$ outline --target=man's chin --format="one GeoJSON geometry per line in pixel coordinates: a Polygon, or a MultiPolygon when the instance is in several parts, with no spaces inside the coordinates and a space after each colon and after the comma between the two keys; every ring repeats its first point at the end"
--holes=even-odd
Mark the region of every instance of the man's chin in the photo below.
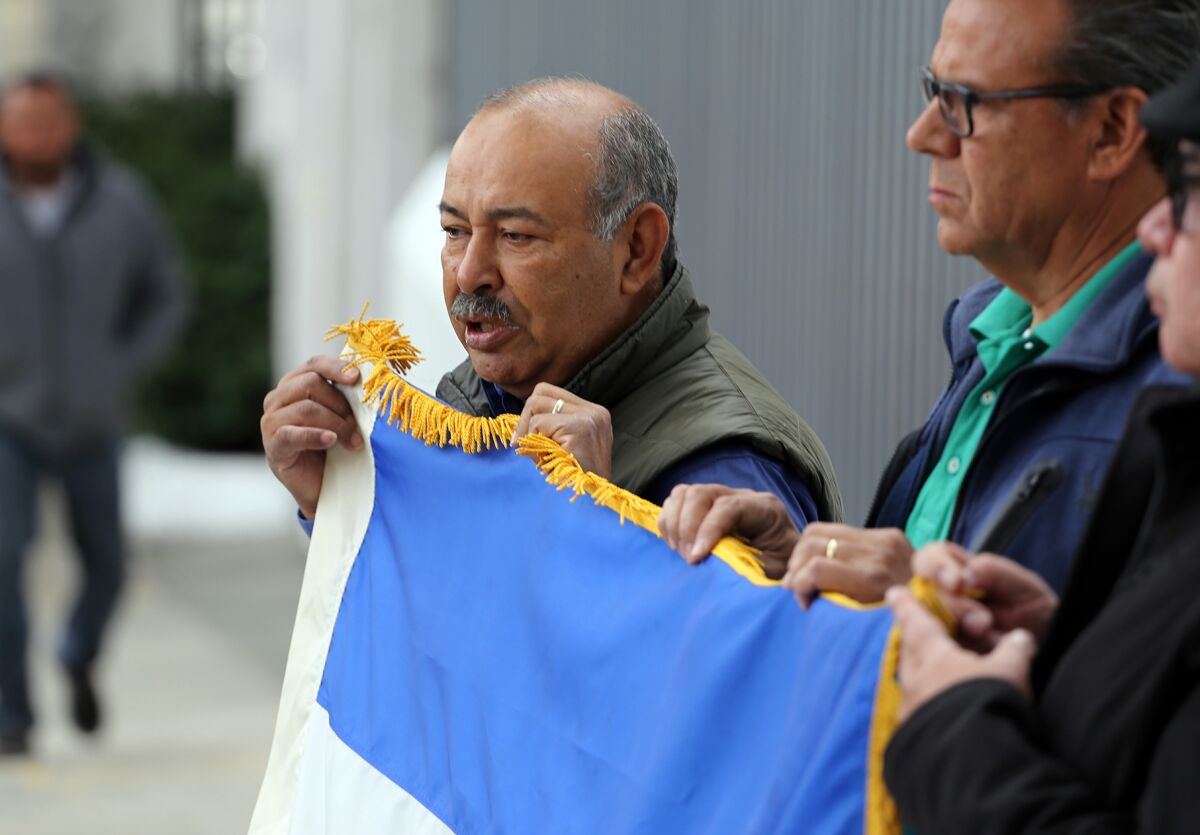
{"type": "Polygon", "coordinates": [[[940,248],[948,254],[957,256],[973,254],[973,242],[957,222],[942,218],[939,222],[937,228],[937,238],[940,248]]]}
{"type": "Polygon", "coordinates": [[[510,392],[520,387],[519,375],[515,371],[512,364],[492,353],[477,351],[468,349],[468,357],[477,375],[481,378],[510,392]]]}

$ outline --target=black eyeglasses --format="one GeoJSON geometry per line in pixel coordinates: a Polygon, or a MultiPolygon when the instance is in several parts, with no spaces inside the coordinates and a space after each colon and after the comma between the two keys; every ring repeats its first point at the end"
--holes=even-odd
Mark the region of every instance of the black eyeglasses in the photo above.
{"type": "Polygon", "coordinates": [[[1174,155],[1167,167],[1165,174],[1171,203],[1173,228],[1176,232],[1200,227],[1200,218],[1195,217],[1195,213],[1200,209],[1200,173],[1187,173],[1200,167],[1200,157],[1180,153],[1174,155]],[[1187,211],[1192,206],[1192,212],[1187,211]]]}
{"type": "Polygon", "coordinates": [[[974,133],[973,109],[976,104],[986,101],[1043,98],[1077,99],[1090,97],[1110,88],[1106,85],[1060,85],[986,92],[978,92],[965,85],[938,80],[927,65],[921,69],[923,93],[927,104],[937,99],[940,113],[948,129],[960,138],[968,138],[974,133]]]}

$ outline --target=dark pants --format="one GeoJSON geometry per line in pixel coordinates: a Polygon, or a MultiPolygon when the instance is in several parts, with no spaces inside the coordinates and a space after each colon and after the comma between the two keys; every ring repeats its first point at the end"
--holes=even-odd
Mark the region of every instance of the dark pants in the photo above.
{"type": "Polygon", "coordinates": [[[113,611],[124,577],[124,551],[119,515],[117,442],[102,443],[67,455],[49,455],[37,451],[10,433],[0,428],[0,730],[21,731],[34,723],[27,678],[28,621],[23,594],[24,561],[34,533],[38,480],[45,475],[61,482],[67,499],[72,533],[81,561],[82,575],[77,596],[59,646],[59,660],[67,667],[91,663],[99,653],[103,631],[113,611]]]}

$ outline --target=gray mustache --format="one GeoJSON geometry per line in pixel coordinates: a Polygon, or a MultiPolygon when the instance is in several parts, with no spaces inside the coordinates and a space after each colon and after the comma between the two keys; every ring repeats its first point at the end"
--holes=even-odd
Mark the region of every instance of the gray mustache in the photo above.
{"type": "Polygon", "coordinates": [[[460,320],[465,317],[473,316],[499,320],[506,323],[511,323],[513,319],[511,311],[502,301],[492,296],[483,296],[460,292],[452,302],[449,312],[452,318],[460,320]]]}

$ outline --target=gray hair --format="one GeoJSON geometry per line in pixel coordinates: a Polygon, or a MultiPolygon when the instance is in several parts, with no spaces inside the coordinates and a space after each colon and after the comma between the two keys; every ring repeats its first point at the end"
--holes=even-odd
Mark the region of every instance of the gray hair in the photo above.
{"type": "MultiPolygon", "coordinates": [[[[1065,0],[1071,20],[1066,40],[1057,57],[1056,68],[1064,82],[1115,87],[1132,86],[1152,95],[1179,79],[1200,57],[1200,0],[1065,0]]],[[[1161,166],[1174,154],[1175,142],[1149,138],[1146,146],[1155,164],[1161,166]]]]}
{"type": "MultiPolygon", "coordinates": [[[[678,170],[666,137],[655,121],[637,105],[630,103],[602,117],[594,159],[595,177],[588,194],[588,206],[591,217],[591,230],[597,239],[611,241],[638,206],[651,202],[663,210],[669,220],[669,237],[660,260],[662,280],[667,281],[675,269],[677,254],[675,223],[678,188],[678,170]]],[[[476,112],[495,107],[548,107],[574,104],[585,89],[605,90],[598,84],[577,78],[543,78],[502,89],[487,97],[476,112]]]]}
{"type": "Polygon", "coordinates": [[[645,203],[653,203],[663,209],[669,221],[669,237],[660,262],[663,280],[667,281],[674,270],[677,253],[675,222],[678,181],[677,167],[664,134],[651,117],[638,107],[619,110],[604,117],[601,123],[596,159],[596,176],[589,194],[593,233],[601,240],[611,240],[637,207],[645,203]]]}

